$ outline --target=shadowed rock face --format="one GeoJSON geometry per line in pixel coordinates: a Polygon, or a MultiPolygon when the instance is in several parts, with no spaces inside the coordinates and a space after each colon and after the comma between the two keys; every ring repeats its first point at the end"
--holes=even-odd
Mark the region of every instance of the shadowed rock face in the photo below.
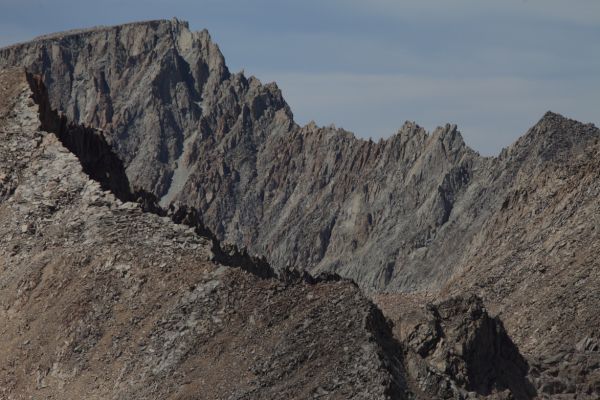
{"type": "Polygon", "coordinates": [[[527,377],[529,366],[508,335],[499,319],[490,317],[483,306],[481,299],[474,297],[466,298],[458,297],[436,304],[428,304],[425,318],[416,325],[404,340],[408,349],[408,363],[413,367],[409,370],[420,389],[431,396],[442,398],[453,398],[469,392],[485,396],[495,393],[499,397],[522,399],[531,399],[537,394],[527,377]]]}
{"type": "MultiPolygon", "coordinates": [[[[325,271],[354,279],[364,291],[391,293],[377,302],[396,320],[406,298],[423,296],[427,301],[472,294],[480,296],[494,315],[498,315],[532,367],[528,371],[541,395],[598,396],[599,390],[597,339],[600,277],[598,258],[600,130],[590,124],[583,124],[549,112],[519,140],[495,158],[483,158],[465,146],[456,127],[449,124],[429,134],[413,123],[406,123],[395,136],[377,143],[356,139],[351,133],[337,129],[295,125],[291,112],[275,84],[262,85],[257,79],[229,73],[222,55],[206,31],[191,33],[184,22],[154,21],[52,35],[0,50],[0,66],[20,65],[41,76],[47,86],[50,105],[75,124],[99,130],[122,163],[131,189],[155,196],[164,208],[170,204],[195,210],[194,216],[220,239],[249,249],[250,253],[264,255],[278,272],[290,265],[317,273],[325,271]]],[[[14,192],[14,180],[7,179],[0,188],[0,200],[14,192]]]]}

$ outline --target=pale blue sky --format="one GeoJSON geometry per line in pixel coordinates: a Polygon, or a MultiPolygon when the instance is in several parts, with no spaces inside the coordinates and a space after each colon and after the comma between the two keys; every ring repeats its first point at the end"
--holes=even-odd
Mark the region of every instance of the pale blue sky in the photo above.
{"type": "Polygon", "coordinates": [[[600,0],[362,0],[311,0],[295,1],[273,0],[105,0],[0,0],[0,46],[29,39],[39,34],[95,25],[107,25],[146,19],[177,17],[189,21],[192,30],[207,28],[221,48],[232,71],[244,69],[247,75],[255,75],[264,82],[277,81],[300,124],[313,120],[322,125],[336,124],[354,132],[359,136],[377,138],[390,136],[407,120],[415,121],[428,129],[447,122],[457,123],[469,145],[486,155],[496,154],[523,133],[549,109],[575,119],[600,125],[600,0]]]}

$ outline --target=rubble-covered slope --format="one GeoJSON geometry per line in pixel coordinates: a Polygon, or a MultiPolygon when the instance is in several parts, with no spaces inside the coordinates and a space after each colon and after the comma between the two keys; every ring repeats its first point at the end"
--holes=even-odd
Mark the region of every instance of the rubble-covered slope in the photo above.
{"type": "Polygon", "coordinates": [[[142,211],[137,203],[121,201],[84,173],[79,159],[62,145],[57,135],[40,130],[41,109],[34,100],[41,97],[29,89],[40,81],[26,75],[22,69],[0,70],[0,300],[0,397],[4,399],[36,398],[73,399],[86,398],[109,399],[162,398],[193,399],[353,398],[357,399],[402,398],[404,391],[402,368],[385,319],[354,285],[346,281],[303,282],[260,277],[215,261],[215,243],[188,226],[174,224],[169,218],[142,211]]]}

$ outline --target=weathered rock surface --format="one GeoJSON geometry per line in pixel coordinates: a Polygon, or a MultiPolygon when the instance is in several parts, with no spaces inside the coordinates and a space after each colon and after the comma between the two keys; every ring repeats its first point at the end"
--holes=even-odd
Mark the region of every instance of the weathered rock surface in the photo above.
{"type": "Polygon", "coordinates": [[[579,345],[600,332],[600,265],[598,258],[600,243],[600,131],[591,124],[583,124],[548,112],[542,120],[514,145],[501,154],[497,162],[506,166],[494,176],[497,181],[511,180],[510,189],[474,243],[466,250],[464,266],[446,285],[442,293],[463,293],[465,288],[484,297],[487,307],[502,319],[521,351],[530,356],[543,387],[542,394],[553,397],[564,395],[568,398],[600,398],[600,352],[579,345]]]}
{"type": "MultiPolygon", "coordinates": [[[[493,159],[481,157],[465,145],[456,126],[446,125],[429,134],[413,123],[407,123],[392,138],[375,143],[355,138],[351,133],[337,129],[295,125],[291,112],[275,84],[262,85],[257,79],[228,72],[222,55],[206,31],[191,33],[184,22],[154,21],[52,35],[0,50],[0,66],[20,65],[41,76],[47,86],[51,107],[64,113],[68,121],[102,130],[105,140],[123,164],[130,191],[155,195],[164,207],[170,204],[197,210],[196,217],[221,239],[263,256],[279,271],[290,265],[317,273],[325,271],[354,279],[365,291],[391,293],[376,300],[398,325],[425,303],[472,294],[482,298],[490,312],[503,320],[506,330],[529,364],[528,377],[540,397],[567,398],[596,398],[600,396],[600,353],[598,349],[600,282],[598,225],[600,212],[600,130],[549,112],[518,141],[493,159]]],[[[0,200],[13,196],[19,177],[13,165],[0,174],[0,200]]],[[[462,397],[470,382],[448,375],[443,377],[461,389],[453,393],[462,397]]],[[[430,313],[419,312],[422,323],[431,319],[430,313]]],[[[503,396],[499,383],[491,395],[503,396]]],[[[417,365],[432,361],[426,356],[417,365]]]]}

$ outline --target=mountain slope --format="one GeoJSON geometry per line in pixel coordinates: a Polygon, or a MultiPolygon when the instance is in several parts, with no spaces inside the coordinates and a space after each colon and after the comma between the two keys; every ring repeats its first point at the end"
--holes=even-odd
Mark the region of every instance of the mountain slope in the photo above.
{"type": "MultiPolygon", "coordinates": [[[[392,316],[397,326],[411,324],[406,317],[417,308],[414,303],[450,296],[474,294],[483,298],[488,309],[503,320],[510,335],[530,364],[532,379],[542,396],[572,396],[567,398],[596,398],[600,393],[600,351],[598,333],[600,322],[597,310],[600,306],[600,269],[598,260],[600,211],[600,131],[595,126],[574,121],[553,113],[547,113],[534,127],[496,159],[488,177],[489,187],[483,197],[490,204],[496,204],[487,220],[468,247],[462,250],[461,267],[440,291],[412,296],[392,294],[378,296],[377,302],[388,316],[392,316]]],[[[401,338],[407,335],[397,330],[396,335],[401,338]]]]}
{"type": "Polygon", "coordinates": [[[427,308],[434,314],[422,316],[413,335],[401,343],[393,337],[390,323],[353,283],[332,275],[315,277],[290,270],[276,277],[265,262],[222,248],[190,212],[180,209],[167,216],[159,208],[128,201],[136,195],[126,191],[121,161],[113,155],[101,132],[70,123],[51,109],[42,79],[15,68],[0,71],[0,317],[4,321],[0,334],[0,396],[8,399],[28,397],[75,399],[85,393],[88,398],[261,399],[285,398],[394,399],[460,398],[529,399],[535,392],[527,377],[528,366],[497,318],[490,318],[477,298],[459,298],[427,308]],[[431,340],[422,334],[421,324],[439,324],[442,317],[444,326],[458,324],[470,334],[453,336],[448,328],[443,346],[467,346],[469,354],[459,356],[447,350],[433,357],[422,349],[431,349],[431,340]],[[497,369],[477,372],[481,361],[501,364],[512,371],[509,375],[497,369]],[[440,361],[457,367],[452,371],[435,370],[440,361]],[[497,352],[489,352],[487,339],[497,344],[497,352]],[[172,221],[184,221],[190,225],[176,224],[172,221]]]}
{"type": "MultiPolygon", "coordinates": [[[[423,304],[465,294],[480,295],[489,311],[503,319],[507,331],[531,367],[527,370],[540,395],[596,398],[600,392],[598,330],[600,326],[596,311],[600,308],[597,250],[599,144],[600,130],[549,112],[518,141],[496,157],[483,158],[466,146],[455,126],[442,126],[430,134],[413,123],[406,123],[394,137],[376,143],[355,138],[351,133],[339,129],[297,125],[276,84],[262,85],[257,79],[229,73],[219,50],[206,32],[190,32],[185,22],[154,21],[52,35],[0,50],[0,66],[20,65],[41,76],[48,89],[51,107],[62,111],[68,120],[100,130],[124,167],[131,191],[148,191],[164,206],[196,208],[202,222],[221,239],[265,256],[278,272],[290,266],[317,272],[331,271],[355,280],[396,321],[395,333],[410,352],[410,333],[424,324],[423,304]]],[[[424,359],[449,352],[443,341],[436,344],[439,353],[425,353],[424,359]]]]}

